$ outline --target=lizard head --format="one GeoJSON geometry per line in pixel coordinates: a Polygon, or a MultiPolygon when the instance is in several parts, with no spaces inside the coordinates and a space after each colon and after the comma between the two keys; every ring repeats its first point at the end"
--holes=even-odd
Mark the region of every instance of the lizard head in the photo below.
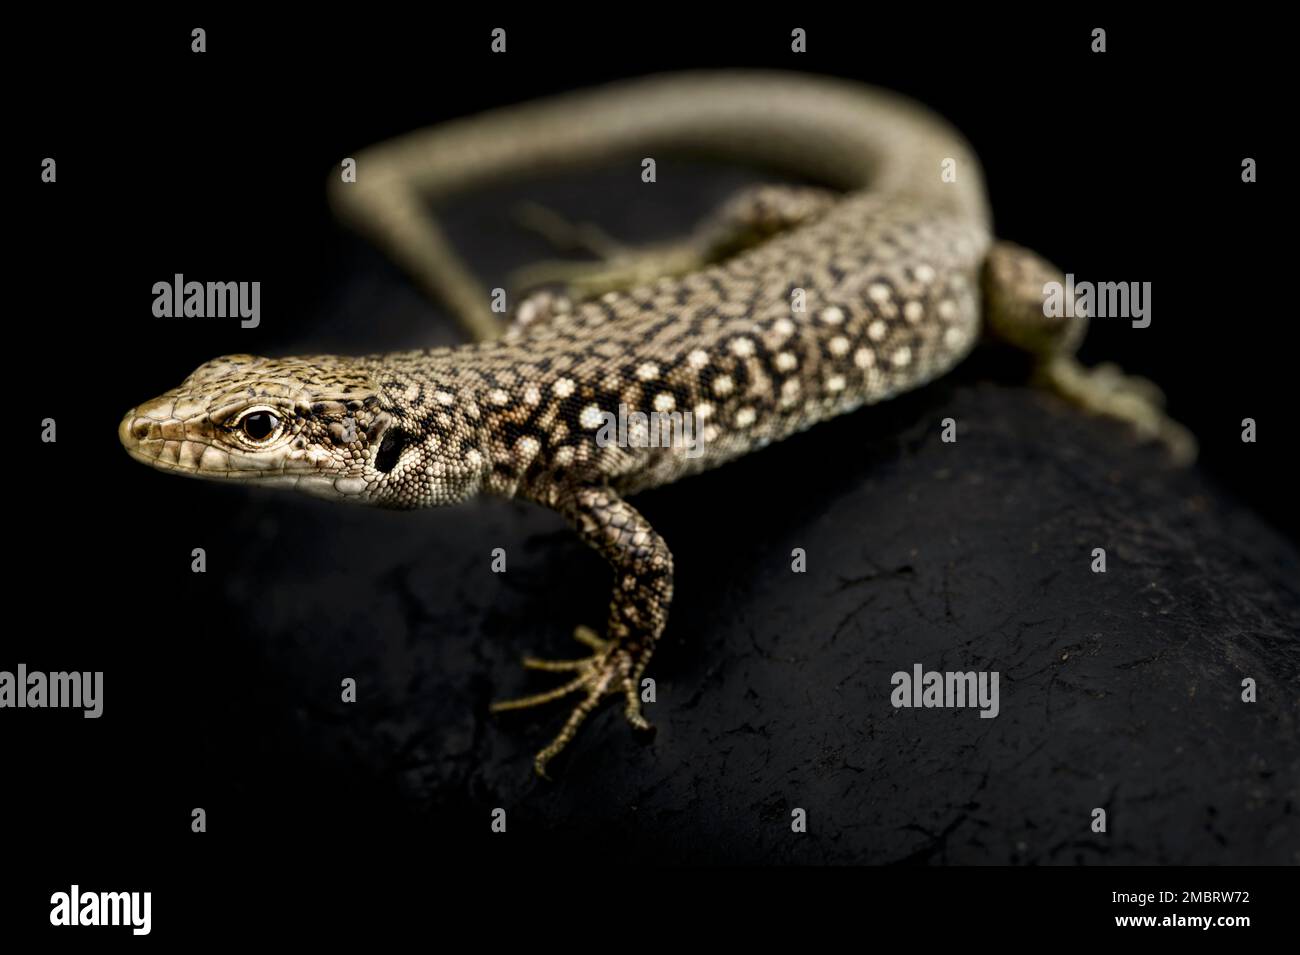
{"type": "MultiPolygon", "coordinates": [[[[468,443],[445,442],[457,448],[456,458],[443,461],[437,440],[414,438],[420,432],[380,380],[372,362],[330,356],[277,359],[231,354],[203,364],[178,387],[127,412],[119,426],[119,439],[132,457],[155,468],[188,476],[291,487],[319,496],[399,508],[451,503],[474,494],[482,477],[474,454],[460,454],[468,443]]],[[[449,420],[452,431],[468,431],[449,420]]]]}

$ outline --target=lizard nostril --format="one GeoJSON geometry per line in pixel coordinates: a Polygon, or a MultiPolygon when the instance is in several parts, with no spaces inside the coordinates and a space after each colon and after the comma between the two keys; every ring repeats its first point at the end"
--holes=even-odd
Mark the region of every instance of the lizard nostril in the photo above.
{"type": "Polygon", "coordinates": [[[148,437],[150,432],[150,425],[148,421],[143,419],[137,419],[132,426],[131,431],[132,436],[137,440],[142,441],[148,437]]]}

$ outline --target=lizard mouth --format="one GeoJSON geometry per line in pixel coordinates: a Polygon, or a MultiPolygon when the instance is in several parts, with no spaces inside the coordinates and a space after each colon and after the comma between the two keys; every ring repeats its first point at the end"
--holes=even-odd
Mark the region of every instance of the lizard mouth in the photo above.
{"type": "MultiPolygon", "coordinates": [[[[119,424],[119,439],[131,458],[154,469],[191,478],[256,482],[259,486],[290,488],[333,499],[364,501],[367,484],[356,475],[321,473],[309,468],[296,467],[282,456],[257,458],[220,448],[207,441],[184,435],[182,424],[169,414],[171,406],[152,402],[127,412],[119,424]]],[[[382,460],[390,460],[389,467],[393,467],[410,439],[398,428],[389,428],[390,422],[384,421],[381,442],[382,460]]]]}
{"type": "Polygon", "coordinates": [[[184,424],[169,413],[173,405],[164,397],[127,411],[119,424],[118,433],[120,442],[131,458],[156,469],[188,476],[221,478],[226,477],[255,478],[268,477],[284,473],[283,469],[270,463],[262,464],[253,458],[241,459],[187,433],[184,424]],[[247,461],[244,467],[231,467],[231,461],[247,461]]]}
{"type": "Polygon", "coordinates": [[[123,416],[118,429],[119,440],[126,449],[134,454],[138,441],[147,437],[147,433],[141,426],[141,419],[137,408],[132,408],[123,416]]]}

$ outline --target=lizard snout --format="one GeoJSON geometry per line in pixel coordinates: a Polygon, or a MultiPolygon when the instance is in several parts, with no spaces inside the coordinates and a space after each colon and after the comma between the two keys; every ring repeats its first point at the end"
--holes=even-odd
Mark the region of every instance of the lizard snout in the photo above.
{"type": "Polygon", "coordinates": [[[181,436],[178,432],[181,426],[175,417],[175,401],[171,396],[165,395],[139,405],[129,410],[120,421],[118,431],[119,440],[131,456],[146,463],[156,463],[169,441],[175,443],[181,436]]]}

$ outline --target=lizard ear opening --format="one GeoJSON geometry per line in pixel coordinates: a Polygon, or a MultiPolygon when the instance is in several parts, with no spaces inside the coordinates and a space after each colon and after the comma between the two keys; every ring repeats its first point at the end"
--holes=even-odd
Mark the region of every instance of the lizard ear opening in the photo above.
{"type": "Polygon", "coordinates": [[[410,442],[402,428],[395,426],[390,426],[386,431],[375,456],[374,465],[375,469],[383,473],[390,473],[399,461],[402,452],[410,442]]]}

